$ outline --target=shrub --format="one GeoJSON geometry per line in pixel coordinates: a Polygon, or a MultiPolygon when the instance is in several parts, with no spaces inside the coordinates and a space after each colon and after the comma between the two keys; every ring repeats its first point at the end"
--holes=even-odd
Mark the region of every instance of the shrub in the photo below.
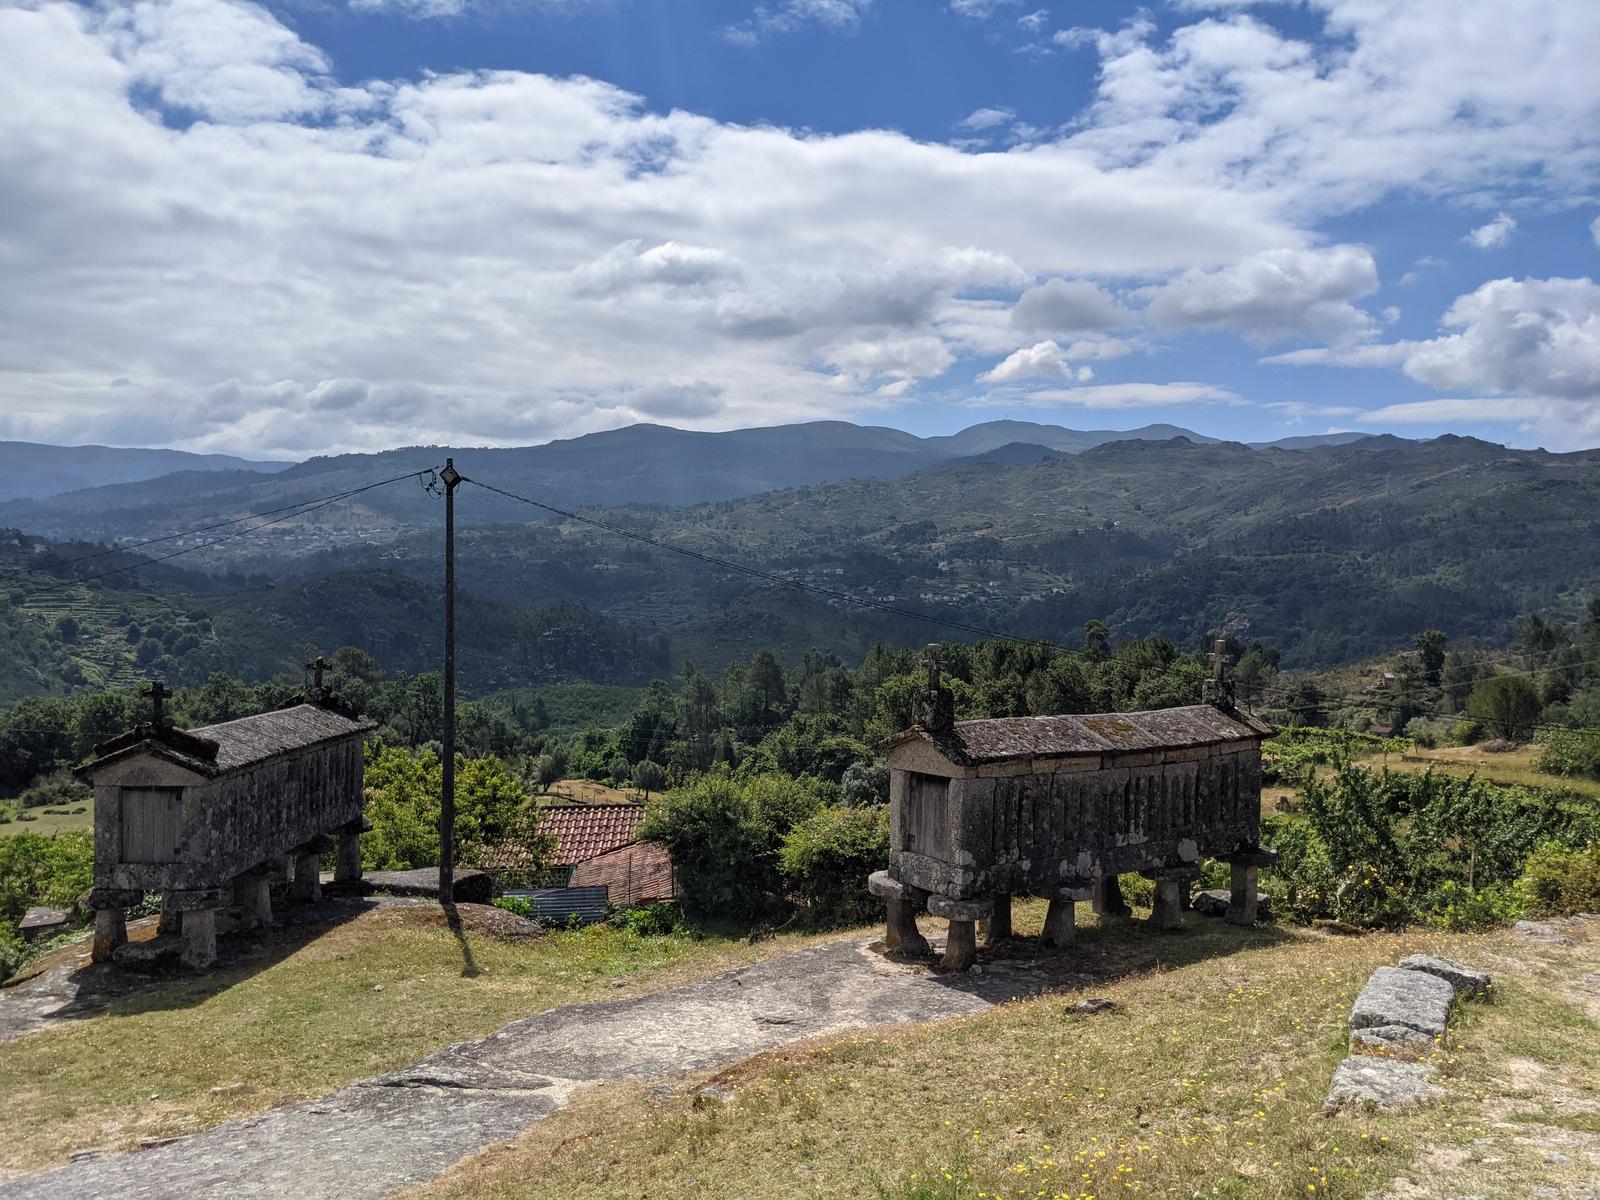
{"type": "Polygon", "coordinates": [[[818,925],[859,924],[875,918],[881,905],[866,889],[867,875],[888,865],[889,839],[887,811],[880,806],[862,808],[842,805],[822,809],[793,828],[784,839],[779,863],[790,888],[807,902],[810,919],[818,925]]]}
{"type": "Polygon", "coordinates": [[[1542,771],[1567,777],[1600,778],[1600,734],[1589,731],[1546,729],[1539,732],[1534,740],[1541,747],[1536,766],[1542,771]]]}
{"type": "Polygon", "coordinates": [[[684,932],[679,922],[676,910],[670,905],[662,903],[650,903],[620,911],[614,918],[615,923],[637,936],[646,937],[666,936],[684,932]]]}
{"type": "Polygon", "coordinates": [[[533,909],[530,901],[527,897],[519,896],[501,896],[493,900],[494,906],[523,918],[531,918],[533,909]]]}
{"type": "Polygon", "coordinates": [[[815,791],[803,782],[770,774],[745,781],[737,781],[722,769],[667,792],[652,802],[639,832],[640,839],[663,842],[672,856],[684,911],[693,918],[749,921],[772,914],[783,906],[783,890],[777,862],[778,849],[789,829],[820,807],[815,791]]]}
{"type": "Polygon", "coordinates": [[[1530,914],[1542,916],[1600,911],[1600,841],[1581,848],[1568,848],[1556,843],[1543,844],[1529,856],[1517,886],[1530,914]]]}
{"type": "Polygon", "coordinates": [[[853,764],[845,770],[841,783],[841,798],[843,803],[856,806],[885,805],[890,802],[890,772],[886,760],[880,758],[853,764]]]}
{"type": "Polygon", "coordinates": [[[1467,701],[1467,712],[1475,720],[1485,725],[1498,736],[1516,742],[1525,742],[1532,733],[1543,707],[1538,691],[1525,676],[1498,675],[1484,681],[1476,686],[1467,701]]]}

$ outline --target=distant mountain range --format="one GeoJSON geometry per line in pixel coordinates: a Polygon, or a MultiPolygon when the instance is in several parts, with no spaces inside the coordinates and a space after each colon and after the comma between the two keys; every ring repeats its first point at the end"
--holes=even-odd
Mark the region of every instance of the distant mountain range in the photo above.
{"type": "MultiPolygon", "coordinates": [[[[644,424],[524,448],[409,447],[371,453],[318,457],[293,465],[159,451],[114,450],[102,447],[33,447],[25,443],[0,443],[0,464],[13,463],[0,494],[0,523],[56,538],[105,539],[141,535],[269,509],[345,490],[410,470],[439,466],[451,454],[465,474],[561,508],[626,504],[678,505],[741,499],[761,492],[859,479],[891,479],[971,461],[1022,464],[1077,454],[1114,442],[1186,439],[1197,444],[1218,444],[1219,440],[1163,423],[1130,430],[1078,430],[1030,422],[1002,420],[977,424],[956,434],[924,438],[895,429],[838,422],[818,422],[708,433],[644,424]]],[[[335,533],[437,524],[440,510],[416,489],[395,485],[317,514],[306,522],[335,533]]],[[[517,522],[538,519],[537,511],[480,491],[459,507],[463,522],[517,522]]],[[[1256,449],[1305,450],[1346,443],[1365,435],[1338,434],[1253,444],[1256,449]]]]}
{"type": "Polygon", "coordinates": [[[21,498],[46,498],[74,490],[148,480],[175,472],[249,471],[259,473],[278,472],[294,464],[281,461],[253,461],[221,454],[198,454],[166,449],[119,448],[96,445],[63,446],[17,441],[0,441],[0,502],[21,498]]]}
{"type": "Polygon", "coordinates": [[[1401,648],[1422,628],[1499,646],[1523,613],[1574,620],[1600,588],[1600,450],[1558,455],[1451,436],[1419,441],[1381,435],[1293,449],[1190,438],[1128,438],[1000,422],[942,440],[838,424],[699,435],[647,426],[519,451],[416,449],[312,461],[274,474],[191,471],[0,508],[0,524],[29,530],[0,540],[0,698],[158,675],[189,683],[220,669],[257,678],[349,640],[396,668],[422,670],[437,658],[440,503],[413,482],[377,489],[292,522],[210,548],[209,541],[249,524],[163,540],[136,575],[101,575],[130,559],[58,543],[82,533],[164,535],[324,495],[454,457],[468,475],[569,508],[610,502],[603,521],[649,541],[543,516],[478,489],[462,488],[456,567],[473,659],[462,667],[469,689],[488,690],[573,678],[621,684],[691,661],[712,668],[770,647],[797,658],[813,648],[855,661],[875,642],[906,643],[979,627],[1075,645],[1090,617],[1106,621],[1117,638],[1161,633],[1191,648],[1219,630],[1279,647],[1288,666],[1327,666],[1401,648]],[[699,504],[662,504],[662,495],[711,493],[699,504]],[[808,483],[844,462],[860,476],[808,483]],[[69,531],[48,545],[49,521],[69,531]],[[194,544],[206,553],[164,560],[194,544]]]}

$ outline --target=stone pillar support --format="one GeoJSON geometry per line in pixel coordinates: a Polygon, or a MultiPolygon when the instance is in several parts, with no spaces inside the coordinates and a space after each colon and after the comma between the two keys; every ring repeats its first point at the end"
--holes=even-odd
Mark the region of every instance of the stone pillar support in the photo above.
{"type": "Polygon", "coordinates": [[[319,836],[297,848],[294,852],[295,865],[291,888],[291,897],[294,901],[308,903],[319,901],[322,896],[320,878],[321,856],[334,847],[332,840],[324,836],[319,836]]]}
{"type": "Polygon", "coordinates": [[[1094,913],[1103,919],[1125,918],[1131,916],[1131,909],[1122,895],[1119,878],[1116,874],[1098,876],[1093,883],[1094,891],[1092,899],[1094,913]]]}
{"type": "Polygon", "coordinates": [[[1161,930],[1177,929],[1181,926],[1179,901],[1180,897],[1180,881],[1173,879],[1157,879],[1149,922],[1152,927],[1161,930]]]}
{"type": "Polygon", "coordinates": [[[1007,893],[996,893],[993,897],[993,912],[981,923],[985,947],[991,949],[1013,936],[1012,907],[1012,896],[1007,893]]]}
{"type": "Polygon", "coordinates": [[[341,884],[353,884],[360,881],[363,873],[360,840],[362,834],[372,829],[372,825],[363,819],[358,819],[338,829],[336,863],[334,877],[335,882],[341,884]]]}
{"type": "Polygon", "coordinates": [[[1045,945],[1054,948],[1064,948],[1074,943],[1076,920],[1075,916],[1076,904],[1070,899],[1052,898],[1049,903],[1043,930],[1042,939],[1045,945]]]}
{"type": "Polygon", "coordinates": [[[94,911],[94,935],[91,954],[92,962],[109,962],[115,950],[127,942],[126,913],[122,908],[101,908],[94,911]]]}
{"type": "Polygon", "coordinates": [[[275,867],[264,865],[241,874],[234,880],[234,902],[240,911],[242,928],[252,930],[270,929],[272,925],[271,883],[275,867]]]}
{"type": "Polygon", "coordinates": [[[1258,915],[1258,868],[1253,865],[1237,862],[1230,864],[1230,902],[1224,918],[1227,923],[1242,926],[1251,926],[1256,922],[1258,915]]]}
{"type": "Polygon", "coordinates": [[[947,939],[943,965],[953,971],[966,971],[975,965],[977,952],[976,926],[973,920],[951,919],[948,923],[947,939]]]}
{"type": "Polygon", "coordinates": [[[1096,894],[1096,889],[1090,881],[1083,880],[1069,883],[1059,888],[1051,895],[1041,939],[1045,945],[1054,948],[1065,948],[1075,942],[1076,922],[1076,902],[1083,900],[1092,900],[1096,894]]]}
{"type": "Polygon", "coordinates": [[[929,953],[929,944],[918,928],[916,922],[916,910],[926,898],[925,893],[893,879],[887,871],[878,871],[869,876],[868,887],[872,894],[885,900],[887,911],[887,926],[885,941],[887,949],[909,955],[923,955],[929,953]]]}
{"type": "Polygon", "coordinates": [[[180,932],[181,913],[174,901],[174,892],[163,890],[157,928],[157,937],[174,936],[180,932]]]}
{"type": "Polygon", "coordinates": [[[142,901],[144,893],[135,889],[95,887],[84,902],[84,907],[94,912],[94,935],[91,948],[92,962],[110,962],[114,952],[127,941],[126,910],[142,901]]]}
{"type": "Polygon", "coordinates": [[[1180,864],[1144,873],[1155,884],[1155,894],[1149,921],[1151,927],[1160,930],[1172,930],[1181,928],[1181,900],[1184,881],[1192,882],[1199,875],[1199,867],[1186,864],[1180,864]]]}
{"type": "Polygon", "coordinates": [[[992,899],[959,900],[933,894],[928,900],[928,910],[933,916],[945,918],[949,925],[943,963],[946,968],[953,970],[966,970],[976,962],[977,945],[975,923],[991,916],[995,908],[992,899]]]}
{"type": "Polygon", "coordinates": [[[191,909],[182,913],[180,962],[188,970],[203,970],[212,967],[216,961],[216,909],[191,909]]]}
{"type": "Polygon", "coordinates": [[[1256,846],[1245,846],[1222,858],[1230,864],[1230,903],[1223,917],[1227,923],[1240,926],[1251,926],[1257,921],[1259,913],[1258,876],[1260,867],[1273,865],[1278,857],[1275,852],[1256,846]]]}

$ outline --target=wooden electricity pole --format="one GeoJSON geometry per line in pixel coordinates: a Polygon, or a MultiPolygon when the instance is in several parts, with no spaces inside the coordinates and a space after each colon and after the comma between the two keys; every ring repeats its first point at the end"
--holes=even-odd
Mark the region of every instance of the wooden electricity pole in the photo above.
{"type": "Polygon", "coordinates": [[[456,741],[455,702],[455,621],[454,494],[463,477],[453,467],[453,459],[448,458],[439,477],[445,488],[444,638],[442,794],[440,820],[440,853],[439,896],[442,904],[453,901],[455,809],[455,763],[456,741]]]}

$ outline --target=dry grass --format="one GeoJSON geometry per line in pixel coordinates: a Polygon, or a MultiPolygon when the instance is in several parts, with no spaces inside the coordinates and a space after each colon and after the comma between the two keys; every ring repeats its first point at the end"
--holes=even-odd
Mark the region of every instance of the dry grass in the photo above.
{"type": "Polygon", "coordinates": [[[572,778],[559,781],[553,784],[541,795],[552,800],[569,803],[604,804],[640,803],[645,799],[644,792],[634,788],[620,789],[589,780],[572,778]]]}
{"type": "Polygon", "coordinates": [[[1092,1015],[1073,1011],[1074,993],[1014,1003],[974,1017],[866,1034],[759,1057],[711,1077],[734,1091],[728,1103],[696,1096],[697,1079],[664,1103],[643,1084],[609,1085],[581,1095],[576,1106],[537,1125],[520,1142],[475,1156],[424,1193],[431,1200],[653,1197],[888,1197],[894,1200],[1009,1200],[1147,1195],[1302,1198],[1366,1196],[1394,1187],[1394,1196],[1526,1197],[1533,1183],[1597,1168],[1589,1159],[1561,1165],[1529,1153],[1497,1163],[1473,1139],[1494,1136],[1511,1056],[1533,1061],[1591,1100],[1600,1095],[1600,1024],[1540,976],[1555,961],[1565,975],[1600,965],[1600,946],[1530,951],[1498,936],[1415,933],[1349,939],[1240,933],[1212,922],[1172,937],[1186,948],[1186,965],[1151,969],[1091,989],[1118,1002],[1116,1010],[1092,1015]],[[1320,1107],[1332,1070],[1343,1053],[1350,1000],[1373,967],[1421,949],[1492,964],[1508,978],[1496,1005],[1470,1005],[1442,1063],[1453,1099],[1412,1115],[1322,1117],[1320,1107]],[[1472,1185],[1438,1192],[1395,1180],[1419,1165],[1437,1175],[1446,1156],[1472,1185]]]}
{"type": "Polygon", "coordinates": [[[1527,745],[1502,753],[1486,753],[1478,747],[1446,747],[1429,750],[1417,748],[1403,756],[1389,755],[1388,762],[1392,769],[1418,771],[1429,769],[1463,777],[1473,774],[1492,782],[1531,788],[1575,792],[1600,799],[1600,782],[1580,777],[1563,777],[1540,771],[1534,765],[1540,753],[1538,746],[1527,745]]]}
{"type": "Polygon", "coordinates": [[[774,954],[806,942],[790,936],[753,945],[737,940],[643,938],[602,926],[525,941],[503,941],[468,929],[462,940],[438,925],[436,909],[380,909],[326,930],[282,930],[250,958],[203,977],[164,979],[112,1005],[112,1011],[0,1044],[0,1093],[11,1101],[0,1109],[0,1176],[40,1169],[88,1146],[131,1148],[144,1140],[194,1132],[229,1119],[331,1091],[360,1078],[401,1067],[453,1042],[485,1034],[512,1020],[562,1004],[662,987],[774,954]]]}

